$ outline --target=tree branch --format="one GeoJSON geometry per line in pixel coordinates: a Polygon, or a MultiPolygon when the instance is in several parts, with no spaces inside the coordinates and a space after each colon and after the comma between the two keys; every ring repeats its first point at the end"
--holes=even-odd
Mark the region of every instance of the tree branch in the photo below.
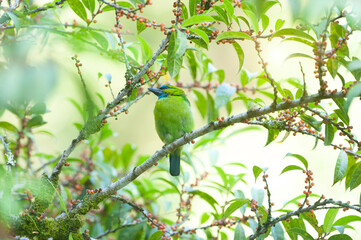
{"type": "MultiPolygon", "coordinates": [[[[143,163],[133,169],[134,170],[117,181],[111,184],[102,191],[90,196],[85,200],[69,211],[70,216],[77,214],[85,214],[98,205],[99,203],[108,198],[118,190],[124,187],[134,180],[150,168],[161,159],[170,153],[194,139],[213,131],[230,126],[236,123],[242,123],[249,119],[271,113],[275,111],[287,109],[300,106],[307,103],[319,101],[323,99],[338,98],[345,98],[346,93],[341,91],[334,93],[316,94],[308,96],[288,102],[282,102],[275,105],[265,106],[254,110],[250,110],[246,112],[226,118],[221,122],[219,121],[211,122],[204,126],[196,130],[189,133],[167,145],[166,145],[143,163]]],[[[63,213],[56,218],[66,218],[66,214],[63,213]]]]}
{"type": "Polygon", "coordinates": [[[349,208],[361,213],[361,207],[356,207],[358,206],[351,205],[348,203],[344,203],[340,201],[336,201],[332,199],[328,199],[322,200],[322,196],[321,198],[314,203],[314,204],[309,206],[305,208],[301,207],[295,211],[286,213],[286,214],[279,217],[275,218],[271,221],[267,221],[263,226],[256,231],[256,233],[250,236],[246,239],[252,240],[255,239],[259,236],[267,232],[269,228],[273,226],[277,223],[288,219],[293,216],[298,216],[302,213],[309,212],[322,209],[329,208],[342,208],[347,209],[349,208]],[[326,206],[330,204],[335,205],[337,206],[326,206]]]}

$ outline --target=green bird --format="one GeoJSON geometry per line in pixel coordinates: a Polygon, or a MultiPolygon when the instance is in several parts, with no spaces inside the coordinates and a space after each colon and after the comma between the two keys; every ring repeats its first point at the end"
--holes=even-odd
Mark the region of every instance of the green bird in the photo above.
{"type": "MultiPolygon", "coordinates": [[[[158,97],[154,110],[154,114],[156,130],[161,140],[166,144],[168,144],[181,137],[186,133],[191,132],[194,126],[194,122],[189,100],[187,98],[184,91],[181,89],[171,85],[164,85],[159,88],[150,88],[148,89],[158,97]]],[[[177,177],[180,173],[180,157],[182,148],[181,147],[170,153],[169,157],[170,161],[170,174],[177,177]]]]}

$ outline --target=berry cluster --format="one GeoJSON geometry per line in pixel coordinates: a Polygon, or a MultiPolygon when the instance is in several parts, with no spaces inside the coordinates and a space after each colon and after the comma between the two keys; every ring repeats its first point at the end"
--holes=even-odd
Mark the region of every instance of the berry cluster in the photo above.
{"type": "Polygon", "coordinates": [[[321,88],[319,92],[323,94],[328,86],[326,81],[324,81],[322,77],[325,76],[326,76],[327,71],[326,66],[325,52],[327,44],[326,38],[323,38],[323,41],[320,41],[313,43],[317,46],[313,50],[315,57],[314,56],[315,64],[315,69],[314,74],[315,72],[315,78],[318,78],[320,82],[320,86],[321,88]]]}
{"type": "Polygon", "coordinates": [[[27,202],[28,200],[30,204],[32,202],[30,201],[34,198],[30,190],[28,188],[25,192],[24,190],[24,194],[26,194],[26,197],[24,198],[27,202]]]}
{"type": "Polygon", "coordinates": [[[171,21],[172,24],[180,23],[181,25],[184,19],[182,18],[181,17],[183,12],[182,8],[183,4],[181,1],[178,1],[173,3],[173,13],[176,18],[176,19],[171,21]]]}
{"type": "MultiPolygon", "coordinates": [[[[306,176],[305,183],[306,183],[305,190],[304,189],[303,194],[305,194],[307,200],[307,197],[312,193],[311,189],[314,185],[314,178],[312,177],[313,173],[311,170],[303,170],[303,173],[305,173],[307,177],[306,176]]],[[[309,205],[309,202],[308,204],[306,200],[306,204],[309,205]]]]}

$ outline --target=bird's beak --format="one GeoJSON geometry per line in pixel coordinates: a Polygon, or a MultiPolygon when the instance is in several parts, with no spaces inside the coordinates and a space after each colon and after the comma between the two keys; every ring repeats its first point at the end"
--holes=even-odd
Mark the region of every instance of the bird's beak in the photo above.
{"type": "Polygon", "coordinates": [[[147,89],[156,95],[159,96],[164,93],[163,92],[161,89],[153,88],[149,88],[147,89]]]}

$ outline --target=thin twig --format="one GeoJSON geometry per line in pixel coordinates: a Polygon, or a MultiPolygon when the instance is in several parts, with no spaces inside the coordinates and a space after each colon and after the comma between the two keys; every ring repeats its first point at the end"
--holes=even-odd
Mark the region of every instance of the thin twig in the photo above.
{"type": "Polygon", "coordinates": [[[271,104],[275,105],[277,104],[278,94],[277,85],[276,87],[275,81],[271,76],[268,71],[267,68],[267,63],[266,63],[261,55],[260,42],[256,41],[257,40],[255,37],[253,38],[255,45],[255,49],[260,60],[266,76],[265,76],[268,80],[269,78],[270,83],[273,88],[273,94],[274,96],[273,103],[271,104]]]}
{"type": "Polygon", "coordinates": [[[132,223],[123,224],[119,225],[116,227],[112,229],[110,229],[101,234],[100,234],[92,239],[100,239],[107,235],[115,232],[121,229],[130,227],[146,222],[146,220],[141,221],[132,223]]]}
{"type": "Polygon", "coordinates": [[[267,194],[268,200],[268,211],[267,220],[266,220],[267,222],[271,220],[272,218],[272,208],[271,193],[269,189],[269,186],[267,180],[268,175],[265,173],[267,172],[263,172],[263,179],[265,183],[266,187],[267,194]]]}

